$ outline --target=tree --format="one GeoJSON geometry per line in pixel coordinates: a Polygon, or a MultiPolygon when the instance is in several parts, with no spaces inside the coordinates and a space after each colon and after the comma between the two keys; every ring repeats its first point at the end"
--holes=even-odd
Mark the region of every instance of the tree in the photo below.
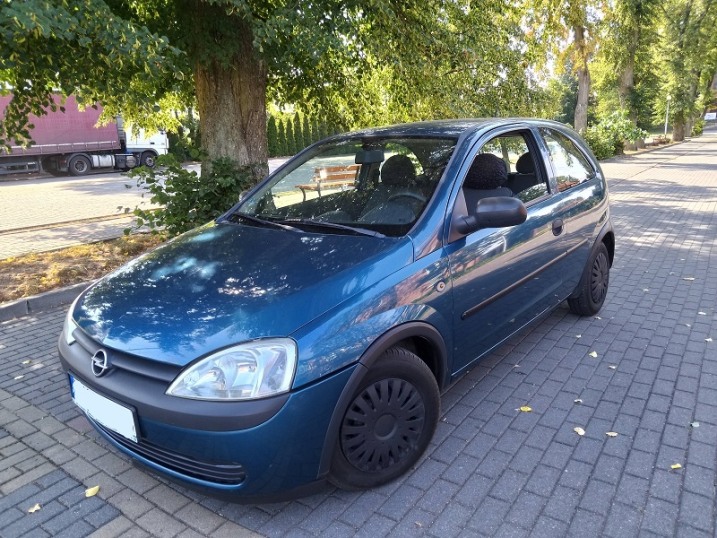
{"type": "Polygon", "coordinates": [[[274,116],[270,116],[267,127],[267,138],[268,152],[270,157],[275,157],[279,155],[279,148],[278,133],[277,129],[276,120],[274,116]]]}
{"type": "Polygon", "coordinates": [[[280,119],[278,123],[278,141],[277,156],[285,156],[290,154],[287,147],[287,140],[285,126],[284,121],[280,119]]]}
{"type": "Polygon", "coordinates": [[[287,152],[286,155],[292,155],[296,154],[298,150],[297,147],[295,135],[293,127],[293,122],[290,120],[286,120],[286,148],[287,152]]]}
{"type": "Polygon", "coordinates": [[[228,158],[260,180],[267,171],[266,108],[267,96],[279,102],[314,103],[337,121],[341,119],[340,96],[363,71],[368,57],[377,65],[390,62],[394,74],[406,88],[421,84],[438,53],[445,60],[454,53],[442,38],[451,36],[450,28],[436,25],[436,15],[454,7],[439,0],[378,0],[368,3],[351,0],[320,0],[305,3],[259,0],[65,0],[61,3],[44,0],[1,3],[0,26],[4,45],[0,57],[0,82],[12,85],[16,94],[3,125],[7,136],[22,135],[28,112],[40,112],[53,87],[65,94],[78,93],[88,103],[100,99],[110,111],[137,111],[136,118],[143,122],[163,96],[175,93],[196,97],[203,149],[208,157],[202,172],[210,173],[213,159],[228,158]]]}
{"type": "MultiPolygon", "coordinates": [[[[131,119],[155,117],[154,108],[158,101],[158,94],[148,80],[161,80],[167,83],[163,96],[182,94],[188,88],[174,77],[175,65],[186,66],[180,49],[170,46],[167,38],[119,16],[103,0],[66,0],[59,2],[40,0],[27,0],[22,2],[1,2],[0,9],[0,87],[12,89],[13,98],[0,125],[0,145],[15,139],[19,143],[29,143],[28,114],[42,115],[45,107],[56,109],[51,97],[55,88],[66,95],[73,93],[80,104],[91,105],[100,100],[104,103],[106,116],[112,116],[121,110],[131,119]],[[131,108],[122,105],[133,103],[131,108]]],[[[168,115],[161,120],[166,125],[172,123],[172,117],[168,115]]]]}
{"type": "Polygon", "coordinates": [[[304,148],[310,145],[314,142],[308,115],[304,114],[302,121],[302,130],[304,138],[304,148]]]}
{"type": "Polygon", "coordinates": [[[691,133],[692,124],[695,118],[703,112],[698,98],[717,70],[717,55],[715,51],[717,44],[714,29],[717,22],[717,0],[671,0],[664,10],[660,29],[661,35],[659,46],[659,63],[662,73],[662,98],[655,105],[656,112],[662,116],[665,114],[666,96],[670,97],[670,110],[673,128],[673,140],[682,140],[691,133]]]}
{"type": "Polygon", "coordinates": [[[532,43],[546,59],[550,57],[550,52],[568,56],[568,63],[572,65],[578,82],[577,96],[574,117],[574,129],[583,134],[587,128],[588,106],[591,90],[591,81],[589,65],[595,46],[595,10],[591,0],[534,0],[528,9],[528,22],[535,33],[532,43]],[[560,45],[569,42],[567,48],[561,50],[560,45]]]}
{"type": "Polygon", "coordinates": [[[300,151],[306,147],[302,125],[300,117],[297,112],[293,117],[293,127],[295,143],[295,153],[300,151]]]}

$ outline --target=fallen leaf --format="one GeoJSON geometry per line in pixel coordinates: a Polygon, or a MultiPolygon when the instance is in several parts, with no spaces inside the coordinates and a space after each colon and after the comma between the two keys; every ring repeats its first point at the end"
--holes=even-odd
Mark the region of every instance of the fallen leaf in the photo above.
{"type": "Polygon", "coordinates": [[[682,468],[682,465],[678,463],[674,463],[676,464],[672,464],[671,467],[672,470],[677,470],[682,468]]]}
{"type": "Polygon", "coordinates": [[[34,513],[40,510],[41,509],[41,505],[38,503],[35,504],[35,505],[28,509],[28,513],[34,513]]]}
{"type": "Polygon", "coordinates": [[[690,426],[693,428],[698,428],[700,424],[696,421],[694,421],[690,423],[690,426]]]}
{"type": "Polygon", "coordinates": [[[583,436],[585,435],[585,431],[583,428],[579,427],[575,427],[574,430],[574,432],[578,434],[579,436],[583,436]]]}
{"type": "Polygon", "coordinates": [[[606,435],[609,437],[617,437],[619,433],[611,431],[610,432],[606,432],[606,435]]]}
{"type": "Polygon", "coordinates": [[[597,352],[593,351],[588,354],[590,357],[597,358],[598,356],[597,352]]]}
{"type": "Polygon", "coordinates": [[[19,380],[25,377],[23,376],[25,375],[19,375],[14,377],[14,380],[19,380]]]}
{"type": "Polygon", "coordinates": [[[532,408],[528,406],[521,406],[519,409],[519,411],[524,412],[531,412],[532,410],[532,408]]]}
{"type": "Polygon", "coordinates": [[[684,277],[683,280],[686,281],[693,281],[696,279],[693,277],[684,277]]]}
{"type": "Polygon", "coordinates": [[[85,491],[85,497],[92,497],[96,495],[99,491],[100,487],[99,486],[95,486],[90,488],[85,491]]]}
{"type": "Polygon", "coordinates": [[[574,403],[578,404],[582,404],[583,402],[583,400],[579,398],[574,400],[574,403]]]}

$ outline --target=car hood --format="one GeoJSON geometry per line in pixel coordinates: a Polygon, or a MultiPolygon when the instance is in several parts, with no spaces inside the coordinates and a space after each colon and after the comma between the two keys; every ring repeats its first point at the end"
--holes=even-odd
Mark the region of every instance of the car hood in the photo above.
{"type": "Polygon", "coordinates": [[[410,238],[382,238],[363,236],[311,234],[297,231],[259,228],[233,224],[211,224],[188,233],[133,261],[101,280],[85,292],[78,302],[73,315],[74,319],[87,334],[108,347],[155,360],[182,366],[203,355],[230,345],[255,338],[290,335],[300,327],[348,298],[409,263],[414,255],[410,238]]]}

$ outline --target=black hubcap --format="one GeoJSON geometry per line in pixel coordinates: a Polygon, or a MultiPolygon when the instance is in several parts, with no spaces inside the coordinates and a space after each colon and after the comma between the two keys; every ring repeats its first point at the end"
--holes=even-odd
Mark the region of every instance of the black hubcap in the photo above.
{"type": "Polygon", "coordinates": [[[600,304],[604,299],[608,289],[609,271],[609,263],[607,258],[604,253],[600,253],[596,258],[592,267],[591,280],[591,295],[592,301],[596,304],[600,304]]]}
{"type": "Polygon", "coordinates": [[[367,472],[381,472],[401,462],[414,451],[424,427],[425,419],[425,410],[423,400],[417,389],[406,380],[391,378],[378,381],[367,387],[357,396],[350,406],[344,418],[341,429],[341,446],[347,461],[360,470],[367,472]]]}

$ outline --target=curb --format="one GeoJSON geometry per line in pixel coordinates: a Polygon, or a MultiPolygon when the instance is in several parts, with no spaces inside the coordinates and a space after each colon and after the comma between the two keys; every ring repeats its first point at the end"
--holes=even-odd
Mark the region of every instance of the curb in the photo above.
{"type": "Polygon", "coordinates": [[[59,306],[70,303],[85,289],[93,282],[84,282],[66,287],[32,296],[19,299],[4,304],[0,304],[0,322],[8,321],[20,317],[36,313],[59,306]]]}

